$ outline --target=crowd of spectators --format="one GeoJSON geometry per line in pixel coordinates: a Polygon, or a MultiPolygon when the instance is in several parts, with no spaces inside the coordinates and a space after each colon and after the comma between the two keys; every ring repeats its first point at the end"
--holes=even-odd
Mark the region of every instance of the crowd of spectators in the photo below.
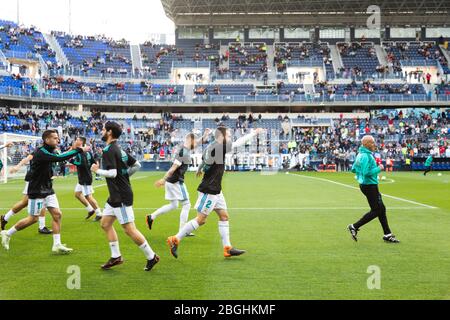
{"type": "MultiPolygon", "coordinates": [[[[356,155],[361,137],[369,133],[376,138],[379,149],[377,156],[384,160],[389,158],[400,163],[416,157],[425,157],[431,154],[437,157],[446,157],[450,152],[450,108],[444,111],[434,110],[404,109],[406,110],[384,110],[372,112],[370,119],[347,119],[342,117],[331,120],[327,126],[322,123],[309,121],[303,116],[297,118],[303,125],[291,127],[291,118],[287,115],[279,115],[277,119],[280,123],[279,148],[278,152],[282,155],[290,155],[290,158],[301,158],[304,163],[320,162],[324,165],[330,164],[337,165],[338,170],[348,170],[356,155]]],[[[88,137],[97,150],[103,146],[100,135],[104,123],[109,118],[98,111],[93,111],[90,116],[74,116],[69,112],[44,111],[39,113],[32,111],[18,112],[8,108],[0,112],[0,130],[8,132],[23,132],[39,136],[47,128],[56,128],[62,139],[62,149],[70,147],[74,137],[82,135],[88,137]]],[[[119,120],[123,127],[122,147],[140,159],[149,154],[153,155],[153,159],[168,159],[176,145],[182,141],[183,135],[175,122],[184,120],[181,116],[169,113],[161,113],[160,119],[151,119],[135,116],[129,120],[119,120]]],[[[250,113],[231,118],[228,113],[214,119],[217,126],[228,125],[235,137],[241,136],[251,129],[261,125],[262,115],[257,116],[250,113]]],[[[271,153],[271,149],[267,147],[267,152],[271,153]]]]}
{"type": "Polygon", "coordinates": [[[331,126],[295,127],[291,128],[291,136],[288,142],[281,144],[280,149],[280,154],[290,154],[289,159],[301,160],[303,168],[307,168],[312,161],[318,161],[325,165],[333,164],[341,171],[348,171],[356,156],[359,146],[359,142],[363,135],[370,134],[376,138],[379,149],[374,155],[382,160],[391,159],[401,165],[416,157],[426,157],[431,154],[435,157],[448,157],[450,153],[450,109],[442,112],[435,110],[419,111],[412,109],[406,111],[398,110],[387,110],[373,113],[370,119],[334,119],[331,126]]]}

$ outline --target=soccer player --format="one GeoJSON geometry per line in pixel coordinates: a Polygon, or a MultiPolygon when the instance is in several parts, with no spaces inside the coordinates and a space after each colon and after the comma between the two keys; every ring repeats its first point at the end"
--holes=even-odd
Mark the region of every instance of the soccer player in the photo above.
{"type": "Polygon", "coordinates": [[[259,134],[265,131],[262,129],[257,129],[253,132],[239,139],[232,144],[231,132],[224,127],[219,127],[215,133],[215,141],[206,148],[203,157],[203,161],[198,170],[197,174],[200,178],[204,172],[203,180],[198,188],[198,199],[195,207],[198,213],[196,218],[190,221],[181,229],[177,235],[169,237],[167,240],[172,255],[176,258],[178,257],[178,247],[181,240],[206,223],[207,218],[213,210],[219,215],[219,232],[221,237],[224,250],[224,257],[229,257],[242,255],[246,251],[233,248],[230,241],[229,222],[229,217],[226,202],[222,190],[222,180],[225,169],[225,155],[234,149],[244,145],[259,134]]]}
{"type": "MultiPolygon", "coordinates": [[[[1,230],[5,230],[5,228],[11,217],[17,214],[21,211],[28,206],[28,188],[30,176],[30,172],[28,169],[25,179],[25,185],[24,189],[22,193],[23,195],[22,199],[18,202],[4,215],[0,216],[0,220],[1,230]]],[[[45,217],[46,213],[46,208],[44,207],[41,211],[39,216],[39,220],[38,233],[46,235],[52,234],[52,230],[48,229],[46,226],[46,221],[45,217]]],[[[13,174],[19,171],[19,169],[25,165],[29,164],[33,158],[33,155],[30,154],[25,158],[20,161],[17,165],[10,169],[10,173],[13,174]]]]}
{"type": "MultiPolygon", "coordinates": [[[[77,167],[78,177],[78,183],[75,188],[75,198],[79,200],[85,207],[88,213],[86,220],[90,219],[95,213],[96,215],[95,222],[100,221],[102,213],[95,198],[93,196],[94,190],[92,186],[93,179],[92,175],[91,166],[96,162],[92,153],[89,152],[85,153],[79,154],[75,157],[69,161],[77,167]]],[[[78,137],[75,142],[75,147],[82,147],[86,146],[86,138],[82,137],[78,137]]]]}
{"type": "Polygon", "coordinates": [[[425,162],[425,168],[424,175],[425,177],[427,173],[432,171],[433,155],[430,154],[427,158],[425,162]]]}
{"type": "Polygon", "coordinates": [[[357,222],[347,227],[354,241],[357,241],[357,235],[360,228],[374,219],[378,217],[384,232],[383,241],[391,243],[400,243],[391,232],[387,219],[385,206],[378,188],[378,174],[384,169],[382,164],[377,166],[376,162],[372,153],[377,149],[374,138],[369,135],[363,137],[361,146],[352,168],[352,172],[356,174],[357,179],[360,185],[360,190],[366,197],[370,206],[371,211],[365,215],[357,222]]]}
{"type": "Polygon", "coordinates": [[[42,139],[43,141],[43,146],[37,149],[33,154],[33,158],[30,165],[30,173],[29,184],[27,192],[29,200],[28,203],[28,209],[29,217],[21,220],[13,227],[6,231],[1,231],[2,244],[5,249],[9,251],[9,243],[12,236],[16,233],[32,225],[37,222],[39,213],[45,206],[52,216],[53,220],[53,243],[52,252],[57,253],[69,253],[73,251],[72,249],[67,247],[61,243],[61,223],[62,213],[60,209],[58,200],[53,189],[52,176],[53,178],[53,164],[59,162],[67,160],[82,152],[90,151],[89,147],[79,148],[74,149],[62,154],[56,154],[55,150],[61,141],[56,130],[48,130],[43,133],[42,139]]]}
{"type": "MultiPolygon", "coordinates": [[[[179,230],[181,230],[187,222],[191,205],[188,191],[184,182],[185,178],[184,176],[191,162],[191,151],[194,150],[197,144],[205,141],[211,132],[210,129],[206,129],[203,137],[197,142],[193,133],[189,133],[185,138],[185,142],[177,151],[172,166],[163,178],[155,182],[155,187],[160,188],[165,186],[165,199],[171,202],[170,203],[158,209],[150,215],[146,215],[146,223],[150,231],[156,218],[178,208],[180,201],[182,208],[180,215],[180,223],[179,230]]],[[[187,236],[194,236],[193,233],[187,236]]]]}
{"type": "Polygon", "coordinates": [[[111,257],[101,268],[104,270],[108,270],[115,266],[122,264],[124,261],[121,255],[119,247],[118,237],[113,225],[116,218],[122,226],[125,232],[139,247],[143,252],[147,259],[147,263],[144,270],[149,271],[158,263],[160,258],[154,252],[141,232],[136,228],[133,209],[133,193],[130,182],[129,177],[141,168],[139,163],[121,149],[117,141],[120,137],[122,133],[122,129],[120,125],[114,122],[107,122],[102,130],[102,140],[107,143],[102,155],[104,169],[100,169],[98,164],[93,164],[91,168],[93,172],[106,178],[109,193],[109,197],[103,211],[101,225],[107,236],[111,251],[111,257]]]}

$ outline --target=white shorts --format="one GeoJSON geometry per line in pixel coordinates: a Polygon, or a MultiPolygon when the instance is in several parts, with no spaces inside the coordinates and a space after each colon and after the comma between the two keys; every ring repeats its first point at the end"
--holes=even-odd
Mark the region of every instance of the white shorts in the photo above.
{"type": "Polygon", "coordinates": [[[189,200],[189,194],[187,190],[186,185],[183,183],[178,182],[176,183],[172,183],[166,182],[165,185],[165,199],[170,201],[175,200],[184,201],[189,200]]]}
{"type": "Polygon", "coordinates": [[[83,185],[77,184],[75,188],[75,192],[82,192],[82,193],[85,197],[93,194],[94,193],[94,189],[93,189],[92,185],[83,185]]]}
{"type": "Polygon", "coordinates": [[[107,202],[105,205],[105,207],[103,212],[103,216],[115,216],[118,220],[121,225],[134,222],[135,220],[133,209],[130,205],[130,207],[126,207],[124,206],[115,208],[111,207],[107,202]]]}
{"type": "Polygon", "coordinates": [[[28,214],[32,216],[38,216],[40,215],[40,211],[44,208],[52,208],[59,209],[59,202],[56,196],[56,194],[54,194],[42,199],[29,199],[28,202],[28,214]]]}
{"type": "Polygon", "coordinates": [[[217,209],[223,210],[227,210],[227,207],[225,199],[223,195],[223,193],[221,193],[217,195],[212,195],[206,194],[199,192],[198,195],[198,199],[196,203],[195,207],[198,213],[201,213],[205,215],[208,215],[213,211],[217,209]]]}
{"type": "Polygon", "coordinates": [[[23,191],[23,195],[28,195],[28,190],[29,182],[27,181],[25,181],[25,186],[23,191]]]}

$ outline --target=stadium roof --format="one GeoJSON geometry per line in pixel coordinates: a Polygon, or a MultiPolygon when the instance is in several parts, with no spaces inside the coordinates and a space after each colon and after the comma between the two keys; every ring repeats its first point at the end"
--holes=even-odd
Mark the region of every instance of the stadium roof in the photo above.
{"type": "Polygon", "coordinates": [[[260,26],[264,25],[271,26],[318,26],[327,25],[331,26],[342,25],[365,25],[368,17],[367,8],[372,5],[378,5],[381,9],[383,25],[401,26],[408,25],[442,25],[449,24],[450,18],[450,0],[316,0],[305,1],[301,0],[161,0],[167,16],[178,26],[260,26]]]}

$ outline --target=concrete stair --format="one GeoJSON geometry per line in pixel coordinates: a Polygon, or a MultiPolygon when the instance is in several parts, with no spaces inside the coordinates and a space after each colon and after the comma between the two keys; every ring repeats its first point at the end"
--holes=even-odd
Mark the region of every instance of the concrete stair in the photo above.
{"type": "Polygon", "coordinates": [[[187,103],[191,103],[193,102],[194,92],[195,85],[186,85],[184,86],[184,90],[185,102],[187,103]]]}
{"type": "Polygon", "coordinates": [[[46,41],[49,45],[52,50],[55,51],[56,55],[56,59],[59,64],[60,62],[63,66],[67,66],[71,64],[70,63],[67,57],[56,39],[52,34],[45,34],[44,32],[43,36],[46,41]]]}
{"type": "Polygon", "coordinates": [[[143,67],[142,63],[142,59],[140,45],[130,45],[130,53],[132,61],[132,70],[134,74],[136,69],[137,69],[140,71],[141,71],[143,67]]]}
{"type": "Polygon", "coordinates": [[[335,74],[338,74],[340,69],[344,67],[343,63],[342,58],[338,50],[336,45],[330,45],[330,54],[333,62],[333,66],[335,74]]]}
{"type": "Polygon", "coordinates": [[[274,67],[275,47],[274,45],[267,45],[267,57],[268,75],[268,79],[269,83],[278,81],[277,80],[277,70],[275,65],[274,67]]]}

